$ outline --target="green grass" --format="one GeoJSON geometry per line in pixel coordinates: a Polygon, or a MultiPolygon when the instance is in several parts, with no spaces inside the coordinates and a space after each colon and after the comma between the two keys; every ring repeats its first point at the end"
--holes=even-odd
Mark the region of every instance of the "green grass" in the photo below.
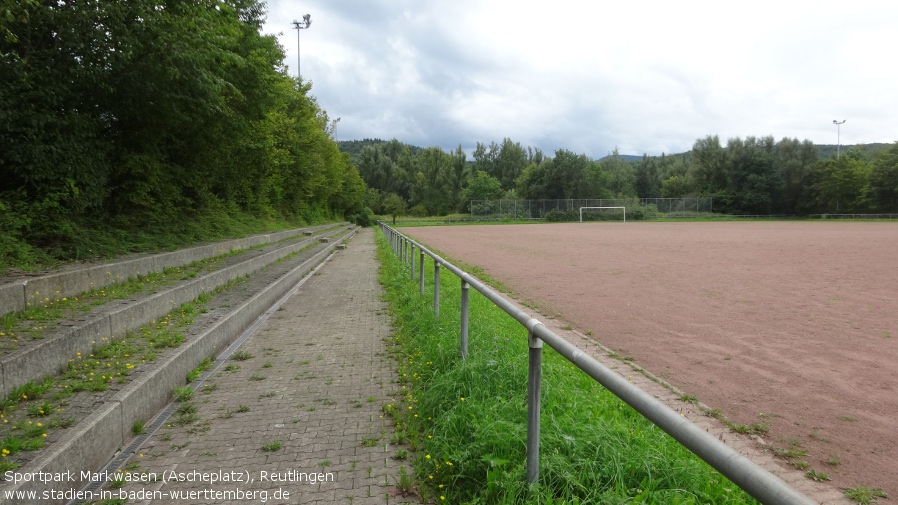
{"type": "Polygon", "coordinates": [[[411,458],[424,500],[449,503],[531,503],[537,498],[548,503],[757,503],[734,485],[548,347],[544,347],[543,363],[540,486],[531,491],[525,482],[527,338],[525,329],[473,289],[470,296],[470,343],[468,360],[458,358],[459,283],[451,276],[442,278],[440,320],[434,320],[432,309],[432,268],[426,268],[428,295],[418,295],[417,280],[410,281],[407,268],[396,259],[382,235],[378,234],[381,279],[395,322],[392,350],[398,361],[399,389],[393,399],[382,407],[385,414],[393,418],[399,438],[415,453],[411,458]]]}
{"type": "Polygon", "coordinates": [[[888,498],[887,493],[880,489],[867,486],[857,486],[853,488],[842,488],[846,496],[860,504],[864,505],[878,502],[878,498],[888,498]]]}
{"type": "Polygon", "coordinates": [[[241,350],[236,352],[232,354],[231,359],[238,361],[245,361],[254,357],[253,355],[245,351],[241,350]]]}
{"type": "Polygon", "coordinates": [[[293,219],[259,217],[234,209],[209,209],[199,212],[189,219],[134,223],[120,222],[100,222],[93,218],[77,218],[69,223],[66,239],[45,248],[41,248],[17,236],[0,233],[3,242],[0,246],[0,272],[12,267],[29,271],[58,266],[60,262],[96,258],[108,258],[131,252],[163,252],[204,242],[236,238],[303,226],[309,223],[298,217],[293,219]]]}
{"type": "Polygon", "coordinates": [[[207,357],[195,368],[187,374],[186,380],[188,384],[193,382],[203,374],[206,370],[211,370],[213,366],[215,361],[214,357],[207,357]]]}
{"type": "Polygon", "coordinates": [[[194,394],[194,390],[188,386],[183,387],[174,387],[173,394],[174,398],[177,402],[181,403],[189,401],[193,398],[194,394]]]}

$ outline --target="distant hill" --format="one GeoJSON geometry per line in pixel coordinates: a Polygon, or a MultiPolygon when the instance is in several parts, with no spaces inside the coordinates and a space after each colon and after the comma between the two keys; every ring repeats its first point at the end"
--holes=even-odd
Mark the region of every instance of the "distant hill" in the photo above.
{"type": "Polygon", "coordinates": [[[360,153],[363,148],[368,145],[375,145],[386,142],[386,140],[378,139],[379,138],[371,139],[366,138],[361,140],[339,141],[337,143],[340,151],[348,153],[353,160],[357,160],[360,153]]]}
{"type": "MultiPolygon", "coordinates": [[[[361,140],[339,141],[338,145],[341,151],[349,153],[353,161],[358,163],[358,157],[362,149],[368,145],[375,145],[389,141],[377,138],[371,139],[366,138],[361,140]]],[[[889,147],[890,143],[868,143],[870,144],[841,145],[840,150],[844,155],[851,149],[862,152],[866,160],[873,160],[879,152],[889,147]]],[[[828,159],[836,157],[838,145],[833,144],[814,145],[818,150],[819,159],[828,159]]],[[[644,156],[619,154],[620,159],[628,163],[640,161],[644,156]]],[[[691,150],[681,153],[668,153],[667,156],[689,157],[691,150]]],[[[419,147],[407,144],[413,155],[423,149],[419,147]]],[[[612,155],[608,155],[597,160],[600,162],[609,159],[612,155]]]]}
{"type": "MultiPolygon", "coordinates": [[[[618,158],[625,162],[630,163],[638,161],[642,159],[642,156],[635,155],[631,155],[619,154],[618,158]]],[[[608,155],[601,158],[597,161],[601,162],[607,159],[612,158],[612,155],[608,155]]]]}
{"type": "MultiPolygon", "coordinates": [[[[349,154],[354,163],[358,164],[359,160],[359,156],[362,150],[366,146],[373,146],[375,145],[389,142],[390,141],[377,138],[372,139],[366,138],[361,140],[339,141],[337,143],[341,152],[345,152],[349,154]]],[[[424,149],[417,146],[402,143],[407,146],[408,146],[413,156],[424,149]]]]}
{"type": "MultiPolygon", "coordinates": [[[[843,155],[852,149],[861,152],[866,160],[873,160],[878,153],[892,145],[888,143],[871,143],[867,144],[845,145],[838,146],[834,144],[815,145],[818,151],[818,158],[825,159],[835,158],[839,149],[843,155]]],[[[627,155],[619,155],[619,158],[629,163],[641,160],[643,156],[627,155]]],[[[692,150],[681,153],[670,153],[666,156],[682,157],[689,158],[692,150]]],[[[602,161],[611,157],[606,156],[597,161],[602,161]]]]}
{"type": "Polygon", "coordinates": [[[879,152],[889,147],[892,144],[884,143],[871,143],[869,144],[845,145],[838,146],[836,145],[816,145],[818,150],[818,154],[821,159],[835,158],[839,149],[843,155],[852,149],[858,150],[864,153],[866,160],[873,160],[879,152]]]}

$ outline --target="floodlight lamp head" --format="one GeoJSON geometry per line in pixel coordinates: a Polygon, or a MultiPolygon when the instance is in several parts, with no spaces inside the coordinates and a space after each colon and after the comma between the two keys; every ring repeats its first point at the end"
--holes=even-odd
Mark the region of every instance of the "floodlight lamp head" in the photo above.
{"type": "Polygon", "coordinates": [[[303,17],[303,19],[305,23],[306,28],[308,28],[309,27],[311,23],[310,14],[305,14],[303,17]]]}

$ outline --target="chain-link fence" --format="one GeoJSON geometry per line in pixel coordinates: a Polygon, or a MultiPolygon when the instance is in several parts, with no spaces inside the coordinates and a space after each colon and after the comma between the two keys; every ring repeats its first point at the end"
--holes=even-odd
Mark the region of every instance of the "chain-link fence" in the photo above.
{"type": "Polygon", "coordinates": [[[471,200],[471,217],[478,220],[578,220],[579,209],[583,207],[626,207],[627,219],[650,219],[672,214],[682,216],[709,213],[713,212],[712,197],[689,197],[683,198],[575,199],[513,200],[471,200]]]}

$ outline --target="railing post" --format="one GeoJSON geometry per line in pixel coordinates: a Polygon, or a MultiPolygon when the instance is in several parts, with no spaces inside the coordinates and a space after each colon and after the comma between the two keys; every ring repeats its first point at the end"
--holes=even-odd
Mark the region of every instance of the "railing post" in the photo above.
{"type": "Polygon", "coordinates": [[[460,354],[462,359],[466,359],[468,352],[468,322],[469,290],[469,284],[463,280],[461,282],[461,325],[460,348],[460,354]]]}
{"type": "Polygon", "coordinates": [[[423,295],[425,286],[424,270],[425,256],[424,248],[420,248],[419,276],[419,294],[423,295]]]}
{"type": "Polygon", "coordinates": [[[435,318],[439,318],[440,298],[440,263],[435,260],[434,263],[434,310],[435,318]]]}
{"type": "Polygon", "coordinates": [[[541,370],[542,340],[535,336],[531,327],[528,333],[529,355],[528,378],[528,408],[526,454],[526,478],[528,485],[533,486],[537,485],[539,480],[540,419],[541,383],[541,370]]]}
{"type": "Polygon", "coordinates": [[[410,252],[409,256],[410,268],[410,276],[411,280],[415,280],[415,255],[414,253],[415,249],[415,245],[410,242],[410,252]]]}

